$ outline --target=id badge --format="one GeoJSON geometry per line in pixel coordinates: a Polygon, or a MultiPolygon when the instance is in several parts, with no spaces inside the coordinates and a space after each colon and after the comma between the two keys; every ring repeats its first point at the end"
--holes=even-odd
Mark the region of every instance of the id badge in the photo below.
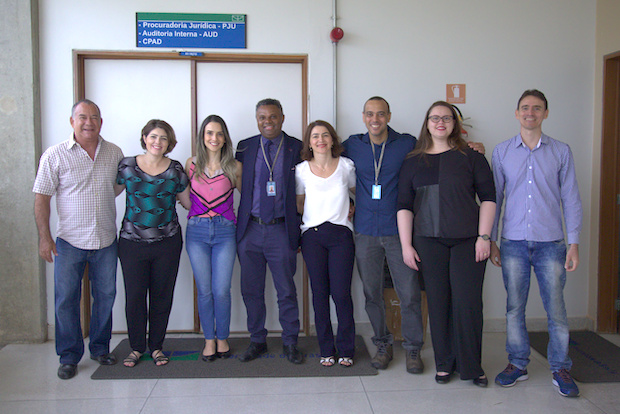
{"type": "Polygon", "coordinates": [[[372,199],[378,200],[381,199],[381,185],[373,185],[372,188],[372,199]]]}
{"type": "Polygon", "coordinates": [[[266,188],[267,196],[274,197],[276,196],[276,182],[274,181],[267,181],[266,186],[266,188]]]}

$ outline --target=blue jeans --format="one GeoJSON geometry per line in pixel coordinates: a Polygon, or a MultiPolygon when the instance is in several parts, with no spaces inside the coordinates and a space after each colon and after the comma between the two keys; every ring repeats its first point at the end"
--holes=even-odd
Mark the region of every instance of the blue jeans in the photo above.
{"type": "Polygon", "coordinates": [[[525,310],[529,292],[531,269],[533,267],[538,283],[543,304],[547,313],[549,338],[547,357],[552,372],[562,369],[570,370],[572,363],[568,355],[569,341],[569,333],[567,317],[563,295],[563,291],[566,281],[566,272],[564,268],[566,257],[566,246],[563,240],[552,242],[539,242],[517,241],[502,239],[500,250],[504,283],[507,291],[507,336],[506,349],[509,355],[509,362],[520,369],[525,369],[529,361],[530,349],[529,338],[525,322],[525,310]]]}
{"type": "Polygon", "coordinates": [[[365,308],[374,331],[372,342],[376,345],[381,342],[391,344],[393,343],[393,335],[389,332],[386,322],[386,316],[384,298],[384,261],[387,257],[394,288],[401,302],[401,330],[404,340],[402,344],[403,348],[409,351],[422,348],[423,342],[423,325],[421,313],[421,294],[418,273],[403,263],[402,249],[398,235],[378,237],[355,233],[355,252],[358,271],[362,280],[365,297],[365,308]]]}
{"type": "Polygon", "coordinates": [[[186,234],[186,249],[190,259],[196,283],[199,315],[205,339],[227,339],[229,334],[231,311],[231,280],[236,254],[236,228],[235,223],[220,216],[211,218],[201,217],[193,217],[189,219],[186,234]]]}
{"type": "Polygon", "coordinates": [[[75,247],[63,240],[57,237],[56,244],[58,255],[55,259],[54,268],[55,292],[55,332],[56,350],[62,364],[78,364],[84,353],[84,345],[80,319],[81,283],[85,268],[88,262],[88,273],[93,299],[89,333],[90,339],[89,348],[92,356],[100,356],[108,353],[112,324],[112,309],[115,299],[116,289],[117,245],[116,239],[109,247],[97,250],[83,250],[75,247]]]}

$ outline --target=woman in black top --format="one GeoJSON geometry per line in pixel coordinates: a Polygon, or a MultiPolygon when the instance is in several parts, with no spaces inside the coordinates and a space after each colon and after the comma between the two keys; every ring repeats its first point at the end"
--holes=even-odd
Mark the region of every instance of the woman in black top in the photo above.
{"type": "Polygon", "coordinates": [[[421,270],[428,299],[431,332],[437,372],[436,381],[442,384],[449,382],[452,373],[458,371],[462,380],[472,379],[475,385],[485,387],[489,384],[481,365],[482,311],[482,289],[485,269],[490,250],[489,238],[495,214],[495,187],[490,167],[484,155],[470,149],[461,136],[461,125],[453,105],[438,100],[429,108],[416,146],[404,162],[400,173],[397,221],[405,263],[412,268],[421,270]],[[476,194],[481,202],[480,207],[476,201],[476,194]]]}

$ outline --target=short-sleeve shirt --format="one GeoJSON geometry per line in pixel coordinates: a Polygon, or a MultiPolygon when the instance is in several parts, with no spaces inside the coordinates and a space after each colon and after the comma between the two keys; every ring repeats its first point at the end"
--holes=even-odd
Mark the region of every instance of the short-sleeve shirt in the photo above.
{"type": "Polygon", "coordinates": [[[47,149],[41,157],[38,171],[32,192],[48,196],[56,196],[56,204],[58,215],[57,236],[77,248],[87,250],[97,250],[110,246],[116,238],[116,212],[114,184],[119,161],[124,157],[119,147],[99,137],[94,159],[77,143],[72,135],[70,139],[47,149]]]}
{"type": "Polygon", "coordinates": [[[155,176],[151,176],[139,168],[136,157],[127,157],[122,159],[118,166],[117,184],[126,185],[126,210],[119,237],[133,241],[144,242],[156,242],[175,235],[179,232],[180,228],[176,211],[176,194],[184,191],[188,184],[188,178],[181,164],[177,160],[172,160],[167,170],[155,176]]]}
{"type": "Polygon", "coordinates": [[[414,212],[414,235],[427,237],[458,238],[474,237],[478,235],[479,206],[476,201],[476,194],[481,202],[488,201],[495,202],[496,196],[492,173],[486,158],[481,154],[467,147],[463,152],[454,149],[438,154],[429,154],[417,155],[404,161],[399,180],[398,210],[405,209],[414,212]]]}
{"type": "Polygon", "coordinates": [[[356,180],[355,175],[355,166],[349,158],[339,157],[338,165],[333,173],[327,178],[320,177],[312,173],[308,160],[298,164],[295,170],[296,184],[296,195],[305,194],[305,202],[301,228],[302,233],[312,227],[318,226],[326,222],[347,227],[353,231],[353,225],[348,218],[350,202],[349,197],[349,189],[355,187],[356,180]]]}

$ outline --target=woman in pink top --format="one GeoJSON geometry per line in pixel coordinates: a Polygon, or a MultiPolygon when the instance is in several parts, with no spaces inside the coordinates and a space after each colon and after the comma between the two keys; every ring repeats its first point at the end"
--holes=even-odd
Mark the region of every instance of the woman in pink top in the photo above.
{"type": "Polygon", "coordinates": [[[236,252],[236,218],[233,206],[233,190],[241,186],[241,163],[234,159],[232,143],[227,127],[223,119],[216,115],[210,115],[203,121],[195,141],[196,155],[187,160],[185,170],[190,179],[190,192],[181,201],[182,205],[189,210],[186,237],[186,249],[190,259],[196,283],[199,315],[205,339],[205,346],[202,352],[202,360],[208,362],[214,361],[217,357],[228,358],[231,354],[228,342],[231,308],[231,281],[236,252]]]}

